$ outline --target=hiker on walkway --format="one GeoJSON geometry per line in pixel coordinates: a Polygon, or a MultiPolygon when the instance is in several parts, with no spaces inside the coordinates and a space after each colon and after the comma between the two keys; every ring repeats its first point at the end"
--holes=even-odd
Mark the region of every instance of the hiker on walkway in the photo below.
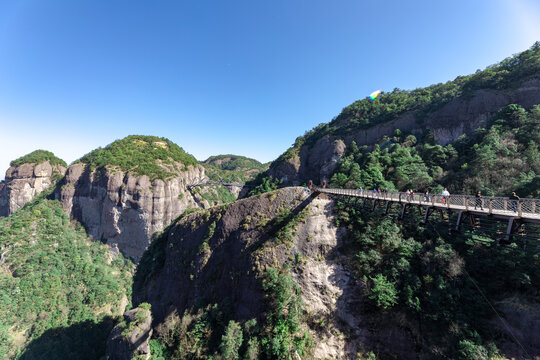
{"type": "Polygon", "coordinates": [[[512,207],[514,212],[517,212],[518,204],[520,200],[520,197],[514,192],[512,192],[512,196],[510,196],[510,198],[512,201],[512,207]]]}
{"type": "Polygon", "coordinates": [[[410,201],[414,201],[414,193],[412,189],[409,190],[410,201]]]}
{"type": "Polygon", "coordinates": [[[430,193],[429,190],[426,190],[423,197],[423,201],[425,202],[429,202],[431,201],[430,197],[430,193]]]}
{"type": "Polygon", "coordinates": [[[479,206],[481,210],[483,210],[482,199],[481,193],[479,190],[475,196],[475,211],[479,206]]]}
{"type": "Polygon", "coordinates": [[[363,189],[364,188],[360,187],[359,186],[358,191],[360,194],[361,195],[362,195],[363,189]]]}
{"type": "Polygon", "coordinates": [[[449,200],[450,193],[449,192],[447,189],[448,188],[444,188],[444,189],[441,194],[442,196],[442,200],[441,200],[443,204],[446,204],[449,200]]]}

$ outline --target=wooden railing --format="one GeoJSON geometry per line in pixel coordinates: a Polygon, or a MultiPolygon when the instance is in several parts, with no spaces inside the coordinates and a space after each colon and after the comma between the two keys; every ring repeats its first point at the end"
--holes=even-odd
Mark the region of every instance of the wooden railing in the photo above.
{"type": "Polygon", "coordinates": [[[312,191],[329,194],[357,197],[377,200],[388,201],[441,208],[445,208],[460,211],[471,211],[493,215],[501,215],[532,219],[540,219],[540,199],[523,198],[519,200],[514,200],[507,197],[497,197],[483,196],[479,198],[469,195],[463,195],[459,194],[455,195],[444,196],[440,194],[431,194],[415,193],[411,196],[409,193],[401,192],[379,192],[371,190],[342,189],[332,188],[312,187],[312,191]]]}

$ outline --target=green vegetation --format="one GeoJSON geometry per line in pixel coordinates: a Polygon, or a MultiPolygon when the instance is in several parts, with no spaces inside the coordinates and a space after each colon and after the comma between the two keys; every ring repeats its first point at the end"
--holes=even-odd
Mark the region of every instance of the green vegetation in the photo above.
{"type": "Polygon", "coordinates": [[[230,203],[236,201],[236,196],[228,190],[225,186],[216,185],[214,186],[196,187],[192,190],[202,198],[200,199],[206,200],[211,206],[220,204],[225,203],[230,203]]]}
{"type": "Polygon", "coordinates": [[[164,179],[175,176],[178,171],[186,170],[188,165],[196,165],[198,162],[194,157],[186,153],[182,148],[165,138],[150,136],[131,135],[123,139],[115,141],[104,148],[99,148],[84,156],[78,161],[89,165],[92,170],[102,168],[114,170],[116,169],[127,172],[131,172],[138,176],[147,175],[152,179],[164,179]]]}
{"type": "Polygon", "coordinates": [[[428,115],[459,96],[471,96],[476,90],[489,88],[499,90],[510,89],[515,86],[521,81],[533,75],[540,73],[540,42],[536,42],[530,49],[521,53],[506,59],[499,63],[488,67],[484,70],[468,76],[460,76],[452,81],[410,91],[398,89],[388,93],[383,93],[375,100],[370,102],[368,98],[357,101],[343,109],[341,113],[329,123],[319,125],[302,136],[298,137],[292,147],[277,159],[275,163],[279,163],[292,157],[297,154],[302,145],[311,146],[319,139],[326,135],[343,135],[396,119],[401,115],[407,112],[414,112],[418,121],[423,121],[428,115]]]}
{"type": "Polygon", "coordinates": [[[527,111],[518,105],[512,104],[502,109],[485,128],[479,128],[471,137],[463,136],[454,143],[443,146],[434,143],[432,134],[428,132],[418,137],[401,133],[398,129],[392,138],[385,137],[371,151],[366,147],[359,148],[354,142],[349,146],[347,155],[341,159],[331,180],[331,185],[335,187],[372,189],[373,188],[424,191],[430,189],[437,192],[446,186],[451,192],[473,194],[479,190],[485,195],[509,196],[513,190],[521,196],[540,197],[540,153],[538,147],[540,143],[540,104],[527,111]]]}
{"type": "Polygon", "coordinates": [[[264,173],[259,173],[256,178],[246,184],[246,186],[252,187],[247,196],[253,196],[272,191],[277,190],[281,182],[279,179],[268,176],[264,173]]]}
{"type": "Polygon", "coordinates": [[[226,154],[228,155],[222,155],[212,156],[207,159],[203,163],[214,167],[222,170],[237,171],[244,171],[255,170],[258,172],[267,170],[267,166],[254,159],[248,158],[243,156],[226,154]]]}
{"type": "Polygon", "coordinates": [[[467,233],[448,235],[447,227],[434,225],[418,226],[418,223],[400,223],[389,217],[380,217],[363,210],[338,202],[338,220],[340,225],[347,227],[349,234],[346,245],[348,253],[355,254],[351,260],[355,270],[355,277],[364,285],[367,304],[363,317],[367,323],[372,322],[374,327],[387,326],[389,319],[396,319],[394,325],[413,335],[417,345],[421,343],[425,358],[478,359],[488,359],[498,356],[497,344],[505,342],[505,335],[493,330],[493,319],[498,317],[491,307],[510,300],[519,311],[529,312],[540,306],[537,292],[540,287],[540,259],[538,255],[524,252],[513,246],[505,247],[490,247],[483,243],[471,239],[482,240],[488,243],[493,241],[467,233]]]}
{"type": "Polygon", "coordinates": [[[232,314],[226,301],[221,304],[208,305],[187,311],[181,317],[173,316],[166,321],[171,326],[157,338],[151,340],[152,354],[151,360],[166,359],[261,360],[293,360],[298,353],[302,358],[310,352],[312,341],[304,326],[305,316],[304,305],[300,293],[300,289],[287,270],[278,270],[270,268],[261,280],[268,310],[265,323],[259,325],[254,318],[240,323],[232,319],[232,314]]]}
{"type": "Polygon", "coordinates": [[[256,160],[241,156],[235,155],[220,155],[216,156],[212,156],[202,163],[206,170],[206,174],[211,181],[220,181],[245,183],[251,181],[259,174],[268,169],[268,164],[262,164],[256,160]]]}
{"type": "Polygon", "coordinates": [[[57,157],[51,152],[43,150],[37,150],[30,153],[15,160],[11,161],[10,166],[17,167],[23,164],[28,163],[32,163],[39,164],[44,162],[49,161],[51,165],[60,165],[66,167],[68,166],[65,161],[57,157]]]}
{"type": "Polygon", "coordinates": [[[308,353],[312,345],[310,336],[306,331],[302,329],[302,324],[304,320],[304,305],[301,295],[300,288],[288,272],[284,270],[280,271],[272,268],[269,268],[263,280],[263,288],[265,292],[270,311],[267,315],[267,323],[262,333],[261,346],[267,359],[278,359],[291,360],[295,358],[295,352],[302,358],[308,353]]]}
{"type": "Polygon", "coordinates": [[[105,341],[113,325],[111,317],[120,314],[122,301],[130,298],[132,264],[120,256],[115,260],[106,246],[89,239],[80,225],[74,226],[57,201],[46,200],[41,196],[7,218],[0,218],[0,349],[0,354],[15,358],[36,359],[40,358],[55,359],[67,358],[90,359],[100,358],[105,352],[105,341]]]}
{"type": "Polygon", "coordinates": [[[134,319],[131,321],[122,320],[118,325],[121,331],[121,337],[127,338],[138,328],[145,323],[149,316],[151,316],[151,305],[145,302],[140,304],[135,310],[134,308],[135,314],[134,319]]]}

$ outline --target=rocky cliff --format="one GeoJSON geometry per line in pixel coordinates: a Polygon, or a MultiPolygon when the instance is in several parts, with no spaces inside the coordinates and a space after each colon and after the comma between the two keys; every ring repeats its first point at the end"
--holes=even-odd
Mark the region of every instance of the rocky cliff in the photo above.
{"type": "Polygon", "coordinates": [[[188,209],[208,207],[220,203],[234,201],[236,196],[223,187],[189,186],[203,182],[207,178],[204,167],[177,145],[167,139],[149,136],[133,136],[116,141],[104,148],[96,149],[68,168],[65,178],[55,189],[54,197],[61,201],[63,209],[73,218],[81,222],[91,237],[108,244],[114,249],[133,259],[138,260],[150,242],[152,235],[164,229],[169,223],[188,209]]]}
{"type": "MultiPolygon", "coordinates": [[[[270,316],[265,293],[261,285],[261,280],[266,270],[271,267],[290,266],[294,268],[293,279],[300,285],[307,312],[315,318],[334,318],[358,328],[359,314],[353,313],[357,299],[349,298],[353,282],[347,269],[338,261],[339,256],[333,252],[344,233],[334,226],[333,207],[329,200],[312,199],[306,189],[298,187],[284,189],[239,201],[227,206],[216,207],[188,215],[173,224],[165,234],[154,242],[141,261],[135,278],[134,297],[136,303],[147,302],[152,305],[153,329],[158,338],[171,338],[181,323],[188,329],[195,324],[188,324],[202,315],[211,303],[222,315],[224,324],[231,319],[242,322],[252,319],[261,324],[270,316]]],[[[350,347],[345,343],[345,334],[339,327],[330,323],[324,331],[310,331],[308,325],[303,326],[314,338],[314,354],[316,358],[341,359],[354,352],[357,345],[350,347]]],[[[121,354],[109,353],[110,358],[121,358],[121,354]]],[[[220,339],[222,334],[216,330],[212,335],[220,339]]]]}
{"type": "MultiPolygon", "coordinates": [[[[432,131],[435,140],[443,145],[454,141],[464,134],[470,134],[480,127],[484,126],[500,109],[509,104],[518,104],[528,109],[535,105],[540,103],[540,77],[532,77],[523,81],[514,89],[497,90],[483,89],[474,91],[473,95],[460,96],[450,101],[439,109],[426,116],[415,111],[408,111],[393,120],[364,129],[358,129],[339,134],[329,134],[322,136],[311,143],[303,145],[296,150],[291,157],[273,162],[267,174],[281,180],[286,184],[300,184],[311,179],[315,181],[329,180],[339,160],[345,153],[347,147],[354,141],[360,146],[365,145],[371,146],[377,143],[385,136],[392,136],[397,129],[415,134],[421,134],[427,131],[432,131]]],[[[348,119],[343,119],[330,124],[339,129],[347,126],[348,119]]]]}
{"type": "MultiPolygon", "coordinates": [[[[152,333],[151,346],[158,356],[176,358],[311,359],[363,359],[376,357],[384,359],[455,358],[470,351],[487,354],[485,349],[468,340],[456,344],[452,341],[467,339],[470,325],[482,332],[486,324],[491,327],[486,338],[494,337],[501,351],[518,358],[523,355],[514,340],[508,341],[505,328],[491,309],[486,309],[485,298],[469,287],[470,275],[483,286],[489,286],[490,282],[481,280],[485,272],[475,267],[479,254],[490,250],[485,247],[469,247],[475,254],[462,257],[452,246],[413,227],[409,234],[389,218],[371,217],[365,212],[346,213],[344,207],[328,199],[312,198],[306,188],[295,187],[278,190],[183,216],[153,242],[139,263],[134,280],[133,303],[146,309],[151,305],[152,327],[144,330],[146,334],[152,333]],[[371,271],[384,271],[388,265],[395,268],[384,274],[404,279],[394,282],[384,282],[385,277],[369,275],[371,271]],[[437,287],[456,286],[465,290],[441,294],[434,287],[431,277],[437,278],[437,287]],[[451,308],[449,323],[439,314],[451,308]],[[469,310],[474,307],[487,310],[477,314],[469,310]],[[403,285],[403,293],[397,294],[398,285],[403,285]]],[[[517,311],[526,320],[520,325],[514,322],[512,330],[531,354],[539,354],[540,348],[537,338],[539,321],[535,314],[539,305],[514,292],[504,293],[498,288],[502,301],[495,303],[501,312],[517,311]],[[509,302],[513,310],[504,309],[509,302]]],[[[128,349],[135,349],[131,334],[119,339],[118,330],[110,336],[109,357],[121,360],[128,349]]],[[[501,270],[509,280],[522,270],[501,270]]],[[[489,260],[501,267],[507,258],[489,260]]],[[[537,279],[533,263],[527,275],[537,279]]],[[[142,353],[148,356],[146,342],[142,353]]]]}
{"type": "Polygon", "coordinates": [[[63,176],[66,171],[66,166],[59,164],[51,165],[51,161],[47,160],[40,163],[24,163],[17,166],[10,166],[6,172],[5,181],[0,184],[0,216],[8,216],[23,206],[37,195],[59,180],[63,176]]]}
{"type": "MultiPolygon", "coordinates": [[[[135,303],[148,302],[152,307],[154,337],[169,345],[177,346],[173,337],[189,336],[189,332],[201,317],[213,324],[212,314],[219,313],[224,324],[232,319],[241,323],[251,320],[263,328],[273,312],[267,298],[274,296],[261,285],[268,268],[289,269],[293,280],[298,285],[305,311],[301,327],[310,339],[312,345],[309,351],[294,358],[337,359],[349,359],[364,351],[364,346],[389,340],[393,342],[387,349],[406,357],[414,353],[414,343],[406,332],[391,324],[374,331],[368,330],[361,311],[363,286],[354,278],[348,264],[348,254],[341,254],[337,249],[342,246],[346,231],[335,226],[334,204],[329,200],[312,198],[305,188],[288,188],[238,201],[230,205],[208,209],[184,217],[174,224],[166,234],[157,240],[143,257],[135,277],[134,296],[135,303]]],[[[206,330],[220,341],[223,330],[217,327],[206,330]]],[[[261,353],[251,352],[247,359],[269,358],[261,353]]],[[[201,340],[211,346],[214,338],[201,340]]],[[[108,353],[113,358],[120,358],[119,354],[108,353]]],[[[207,354],[212,353],[211,349],[206,348],[207,354]]]]}
{"type": "Polygon", "coordinates": [[[138,176],[130,172],[106,170],[90,170],[89,166],[83,163],[76,163],[69,167],[65,179],[55,192],[55,197],[60,200],[65,211],[83,224],[91,237],[108,244],[134,260],[138,260],[148,245],[153,234],[162,230],[173,220],[187,209],[208,206],[205,200],[193,197],[187,189],[188,185],[205,176],[204,169],[201,165],[189,166],[184,170],[178,172],[172,178],[151,180],[148,175],[138,176]]]}

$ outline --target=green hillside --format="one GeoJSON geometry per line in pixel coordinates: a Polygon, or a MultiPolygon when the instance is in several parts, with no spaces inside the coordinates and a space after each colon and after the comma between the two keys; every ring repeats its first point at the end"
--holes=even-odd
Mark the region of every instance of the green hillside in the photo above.
{"type": "Polygon", "coordinates": [[[153,136],[130,135],[123,139],[115,141],[104,148],[99,148],[85,155],[77,161],[90,165],[91,169],[101,168],[118,169],[127,172],[131,172],[138,176],[147,175],[152,179],[163,179],[174,176],[174,172],[186,170],[188,165],[196,165],[197,161],[194,157],[187,153],[179,146],[167,139],[153,136]],[[161,165],[172,169],[167,170],[161,165]],[[179,168],[177,163],[183,165],[179,168]]]}
{"type": "Polygon", "coordinates": [[[331,181],[331,186],[350,188],[373,188],[424,191],[439,192],[445,186],[452,192],[472,194],[479,190],[486,195],[510,195],[513,190],[521,196],[540,197],[540,153],[538,147],[540,143],[540,104],[528,111],[517,105],[509,105],[498,113],[486,128],[480,128],[471,136],[463,136],[454,143],[443,146],[434,143],[432,134],[428,132],[419,137],[409,134],[403,134],[398,129],[393,137],[385,137],[371,151],[366,147],[360,148],[353,143],[348,150],[348,154],[341,159],[331,181]]]}
{"type": "Polygon", "coordinates": [[[113,322],[112,317],[117,316],[123,311],[121,304],[130,298],[132,264],[120,256],[115,260],[106,246],[90,240],[80,225],[74,225],[63,211],[59,202],[39,198],[7,218],[0,218],[0,358],[49,359],[96,359],[105,354],[105,343],[113,322]]]}
{"type": "Polygon", "coordinates": [[[245,182],[251,180],[258,174],[268,169],[268,164],[263,164],[256,160],[242,156],[226,154],[228,155],[219,155],[210,157],[202,163],[206,169],[207,175],[210,179],[215,180],[221,179],[245,182]]]}
{"type": "Polygon", "coordinates": [[[265,165],[254,159],[248,158],[243,156],[227,154],[223,155],[211,156],[203,163],[211,165],[223,170],[240,171],[246,171],[255,169],[260,171],[265,170],[265,165]]]}
{"type": "Polygon", "coordinates": [[[49,161],[51,165],[61,165],[67,168],[67,165],[65,161],[57,157],[51,152],[43,150],[37,150],[30,153],[10,162],[10,166],[16,167],[26,163],[32,163],[39,164],[44,162],[49,161]]]}
{"type": "Polygon", "coordinates": [[[510,90],[522,80],[534,75],[540,74],[540,42],[536,42],[530,49],[502,61],[474,74],[466,76],[459,76],[454,80],[413,90],[394,89],[390,92],[383,92],[373,102],[366,97],[344,108],[338,116],[328,123],[321,124],[297,138],[293,146],[278,158],[275,164],[295,156],[303,145],[311,146],[319,139],[326,135],[343,135],[393,120],[405,113],[411,111],[415,112],[417,120],[422,122],[428,115],[459,96],[471,97],[475,90],[483,89],[510,90]]]}

